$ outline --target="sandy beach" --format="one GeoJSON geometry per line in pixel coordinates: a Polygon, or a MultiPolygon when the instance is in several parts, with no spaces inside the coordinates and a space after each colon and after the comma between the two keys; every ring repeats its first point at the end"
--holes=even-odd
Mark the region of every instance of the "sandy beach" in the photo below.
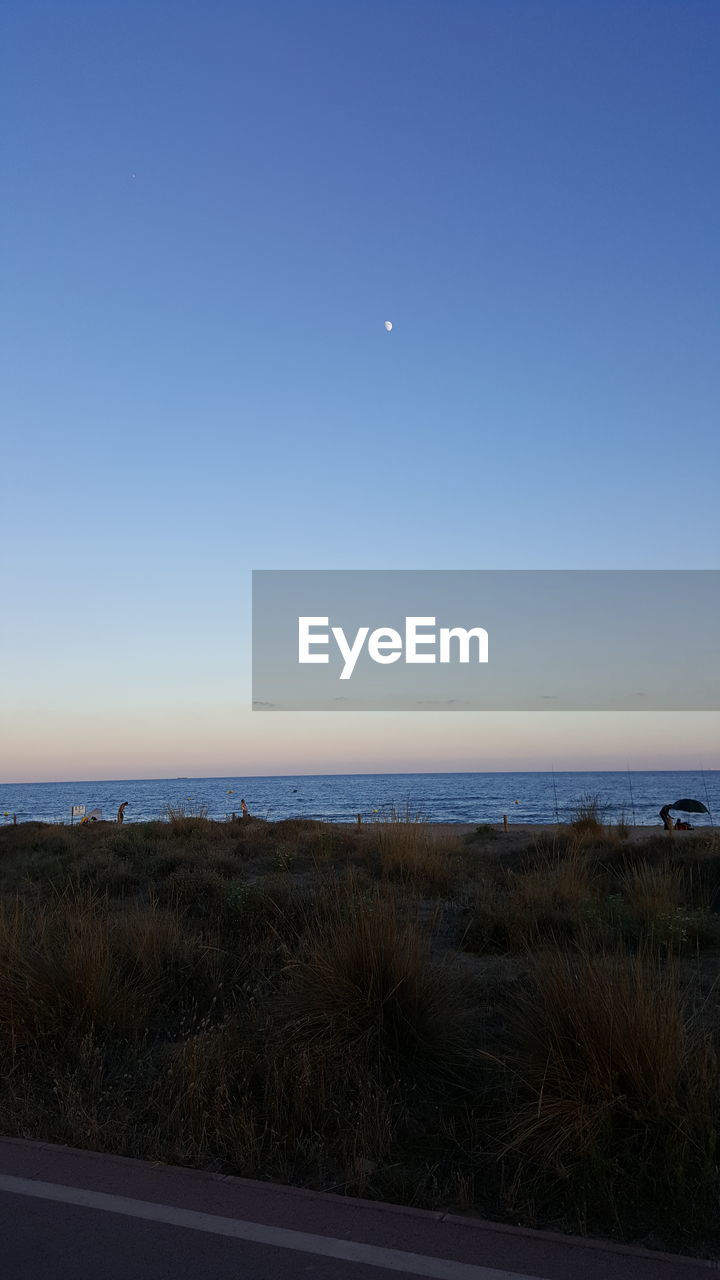
{"type": "MultiPolygon", "coordinates": [[[[506,832],[502,821],[495,823],[432,823],[426,824],[435,832],[445,832],[449,838],[460,836],[465,837],[477,831],[488,833],[487,848],[495,854],[501,854],[503,850],[512,851],[532,843],[535,838],[556,836],[560,839],[573,833],[572,825],[565,823],[509,823],[506,832]]],[[[663,837],[671,841],[679,841],[695,835],[710,833],[715,829],[708,825],[687,830],[675,830],[667,833],[659,822],[656,826],[637,825],[624,827],[622,842],[638,845],[663,837]]],[[[392,824],[374,822],[362,824],[360,831],[372,831],[392,824]]],[[[601,836],[612,838],[617,835],[617,827],[611,825],[601,827],[601,836]]],[[[357,824],[347,824],[346,829],[358,830],[357,824]]],[[[481,836],[477,843],[481,847],[483,842],[481,836]]]]}

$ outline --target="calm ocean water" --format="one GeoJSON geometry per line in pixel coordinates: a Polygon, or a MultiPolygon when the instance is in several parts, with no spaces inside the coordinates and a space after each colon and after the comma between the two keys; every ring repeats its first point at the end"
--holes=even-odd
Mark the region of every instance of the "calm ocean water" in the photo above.
{"type": "MultiPolygon", "coordinates": [[[[251,814],[275,820],[296,815],[341,822],[353,820],[358,811],[368,816],[392,806],[410,810],[436,822],[497,822],[507,813],[511,822],[540,823],[570,820],[579,801],[586,795],[599,796],[607,821],[617,821],[624,813],[627,823],[660,826],[659,808],[684,797],[699,799],[720,819],[720,771],[640,772],[473,773],[376,774],[232,778],[191,778],[23,784],[0,784],[0,823],[33,819],[69,821],[72,804],[102,809],[104,819],[115,819],[118,805],[127,799],[126,822],[167,816],[167,805],[183,807],[187,813],[206,808],[210,817],[222,819],[239,810],[244,797],[251,814]]],[[[708,825],[711,820],[704,814],[690,818],[694,826],[708,825]]]]}

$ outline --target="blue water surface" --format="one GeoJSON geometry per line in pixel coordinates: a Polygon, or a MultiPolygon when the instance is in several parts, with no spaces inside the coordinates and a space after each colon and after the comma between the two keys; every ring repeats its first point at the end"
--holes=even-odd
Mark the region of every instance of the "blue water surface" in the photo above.
{"type": "Polygon", "coordinates": [[[0,823],[33,819],[70,822],[71,805],[102,809],[103,819],[115,819],[118,805],[127,799],[126,822],[167,817],[168,806],[223,819],[240,810],[243,797],[251,814],[275,820],[297,815],[339,822],[353,821],[357,812],[369,817],[393,807],[440,823],[499,822],[506,813],[511,822],[546,823],[570,821],[584,796],[597,796],[607,822],[623,818],[630,824],[660,826],[659,807],[685,797],[701,800],[712,814],[691,816],[693,826],[709,825],[713,813],[720,815],[720,771],[622,772],[435,773],[152,779],[13,784],[0,784],[0,823]]]}

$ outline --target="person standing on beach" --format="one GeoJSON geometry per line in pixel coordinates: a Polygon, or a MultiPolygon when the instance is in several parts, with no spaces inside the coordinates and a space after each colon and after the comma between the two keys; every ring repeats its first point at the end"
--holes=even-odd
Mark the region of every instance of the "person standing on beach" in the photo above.
{"type": "Polygon", "coordinates": [[[241,801],[241,805],[242,817],[246,819],[249,815],[248,812],[248,808],[245,801],[244,797],[241,801]]]}
{"type": "Polygon", "coordinates": [[[124,821],[124,812],[129,802],[122,802],[118,808],[117,819],[118,824],[122,824],[124,821]]]}

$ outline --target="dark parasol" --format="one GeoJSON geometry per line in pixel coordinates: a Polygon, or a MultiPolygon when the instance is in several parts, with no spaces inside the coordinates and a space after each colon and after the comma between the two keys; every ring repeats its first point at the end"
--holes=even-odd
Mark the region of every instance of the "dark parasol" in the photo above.
{"type": "Polygon", "coordinates": [[[677,810],[692,813],[709,813],[708,809],[703,803],[693,799],[680,799],[668,807],[672,810],[677,810]]]}

